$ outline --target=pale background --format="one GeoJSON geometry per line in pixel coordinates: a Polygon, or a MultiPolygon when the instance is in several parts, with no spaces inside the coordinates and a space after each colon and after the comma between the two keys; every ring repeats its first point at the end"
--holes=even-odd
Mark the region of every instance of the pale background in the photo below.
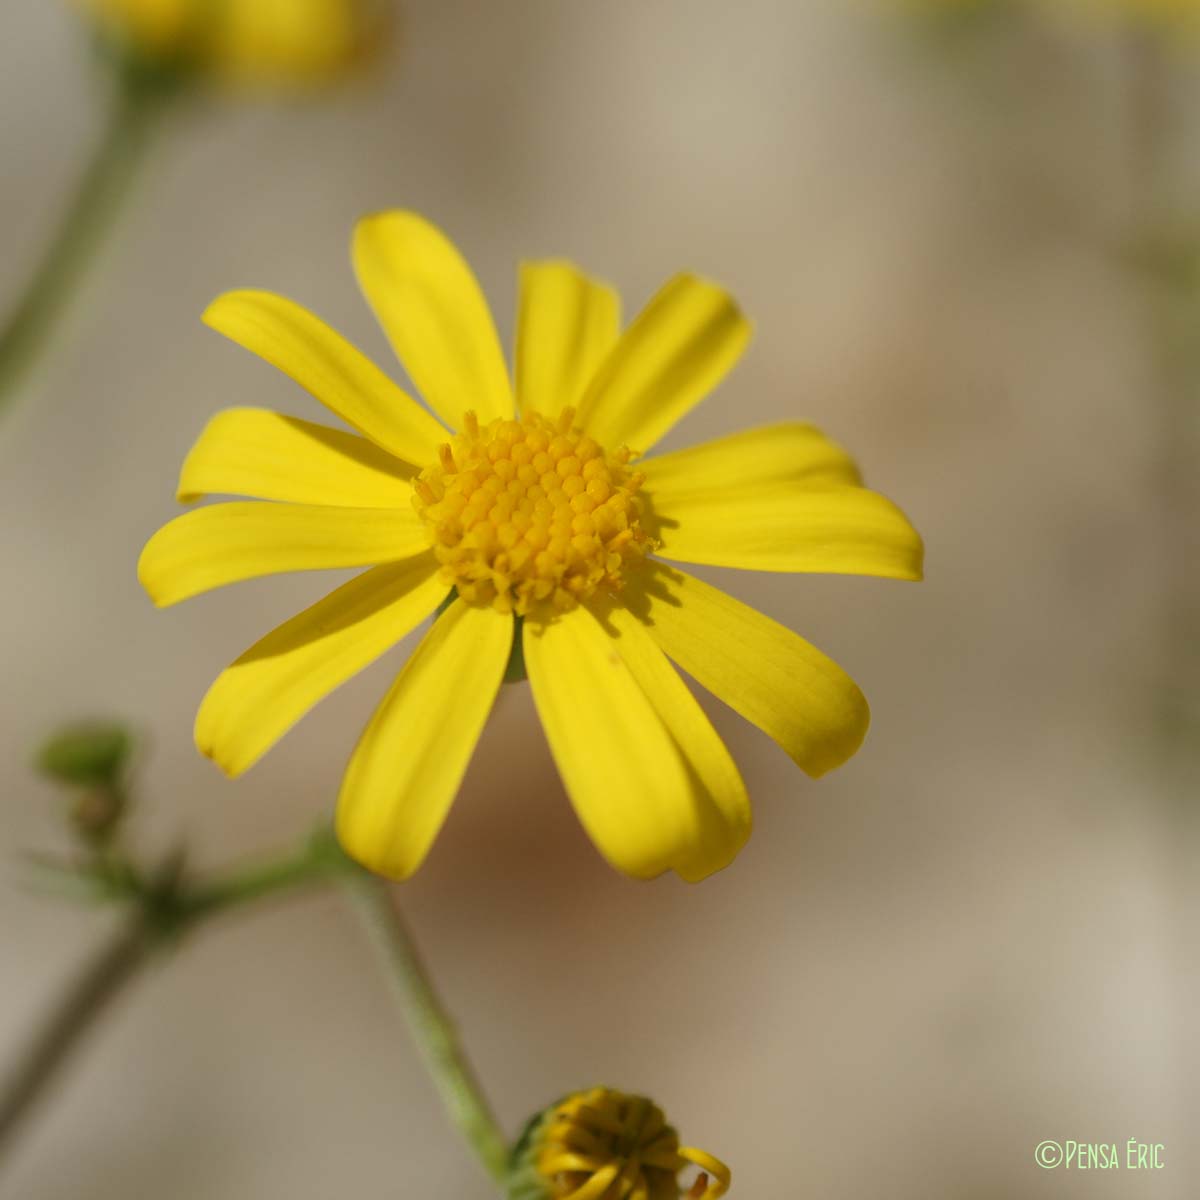
{"type": "MultiPolygon", "coordinates": [[[[210,414],[245,402],[321,418],[299,389],[199,325],[205,302],[234,285],[268,286],[311,305],[384,362],[387,348],[355,291],[346,251],[355,216],[387,205],[419,208],[453,234],[477,268],[507,337],[520,256],[569,255],[620,285],[632,309],[677,268],[695,268],[729,285],[756,321],[757,339],[733,378],[670,437],[670,446],[785,417],[811,418],[858,453],[870,481],[906,508],[929,542],[926,584],[709,573],[837,657],[869,693],[876,721],[864,752],[830,779],[810,783],[770,741],[713,701],[708,708],[737,755],[756,801],[756,835],[733,868],[700,886],[632,883],[606,868],[581,832],[562,793],[523,686],[505,690],[443,836],[401,897],[510,1130],[562,1091],[602,1081],[659,1097],[688,1139],[734,1164],[736,1197],[1192,1197],[1197,1187],[1194,1025],[1193,829],[1162,782],[1152,702],[1178,660],[1161,635],[1172,524],[1157,486],[1161,426],[1142,302],[1104,246],[1133,203],[1119,60],[1110,44],[1015,36],[944,52],[851,3],[409,0],[404,48],[377,78],[308,105],[217,105],[182,122],[43,376],[0,431],[0,705],[0,1069],[106,924],[24,890],[19,853],[59,845],[54,792],[27,769],[32,746],[64,716],[120,714],[147,730],[153,743],[141,786],[146,846],[185,834],[199,862],[216,863],[296,837],[330,808],[348,752],[404,651],[347,685],[239,784],[226,783],[191,747],[193,710],[212,676],[258,636],[332,586],[316,576],[259,581],[156,613],[133,575],[139,546],[169,516],[177,465],[210,414]],[[1031,1158],[1041,1139],[1117,1142],[1164,1141],[1168,1168],[1157,1175],[1046,1173],[1031,1158]]],[[[0,1175],[4,1200],[410,1197],[485,1198],[490,1189],[446,1122],[353,920],[335,895],[258,911],[207,933],[122,999],[0,1175]]],[[[29,267],[98,119],[78,29],[53,0],[6,0],[0,23],[0,216],[5,295],[29,267]]]]}

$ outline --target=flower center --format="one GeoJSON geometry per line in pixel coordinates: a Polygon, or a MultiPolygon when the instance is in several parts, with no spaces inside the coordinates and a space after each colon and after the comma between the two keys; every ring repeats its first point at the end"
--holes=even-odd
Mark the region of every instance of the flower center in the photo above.
{"type": "Polygon", "coordinates": [[[439,449],[439,462],[422,470],[415,483],[415,508],[428,525],[443,578],[466,602],[524,616],[535,610],[566,611],[597,591],[619,592],[627,570],[641,561],[653,544],[641,524],[643,474],[630,469],[628,448],[611,453],[573,426],[574,411],[567,408],[556,422],[531,412],[516,420],[495,420],[481,428],[474,413],[466,413],[463,430],[439,449]]]}

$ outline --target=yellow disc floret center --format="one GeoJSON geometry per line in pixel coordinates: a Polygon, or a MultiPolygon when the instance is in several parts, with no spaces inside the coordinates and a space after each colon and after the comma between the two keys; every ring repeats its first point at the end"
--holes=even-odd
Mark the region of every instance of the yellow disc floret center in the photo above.
{"type": "Polygon", "coordinates": [[[516,420],[495,420],[482,427],[473,413],[467,413],[462,431],[439,449],[439,461],[423,470],[415,482],[415,508],[427,524],[443,577],[466,602],[520,615],[567,610],[597,592],[619,592],[628,569],[642,560],[652,543],[642,526],[641,473],[631,469],[628,448],[611,453],[574,426],[574,411],[568,409],[556,421],[531,412],[516,420]]]}

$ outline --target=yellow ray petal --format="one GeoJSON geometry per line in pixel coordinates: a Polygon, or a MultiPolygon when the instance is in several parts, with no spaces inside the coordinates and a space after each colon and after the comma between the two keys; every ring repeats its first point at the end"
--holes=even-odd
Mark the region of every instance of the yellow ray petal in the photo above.
{"type": "Polygon", "coordinates": [[[690,860],[676,865],[677,872],[693,883],[729,865],[751,834],[751,808],[744,783],[730,753],[691,692],[636,615],[617,604],[603,613],[601,619],[616,632],[615,646],[674,741],[692,777],[694,809],[699,838],[690,860]]]}
{"type": "Polygon", "coordinates": [[[155,533],[144,548],[138,566],[138,578],[156,605],[166,606],[223,585],[281,572],[373,565],[408,558],[430,547],[423,523],[412,509],[359,509],[250,501],[225,503],[194,510],[168,523],[155,533]]]}
{"type": "Polygon", "coordinates": [[[579,607],[544,625],[524,622],[523,648],[536,706],[554,758],[579,819],[602,854],[614,867],[636,877],[647,878],[692,861],[699,836],[692,783],[676,744],[614,644],[613,638],[587,609],[579,607]]]}
{"type": "Polygon", "coordinates": [[[242,495],[269,500],[351,507],[404,507],[412,504],[412,469],[368,440],[349,433],[263,409],[235,408],[219,412],[211,419],[183,463],[176,497],[186,504],[210,494],[242,495]]]}
{"type": "Polygon", "coordinates": [[[672,495],[669,503],[654,501],[661,542],[659,552],[665,559],[766,571],[869,575],[906,580],[922,578],[923,541],[901,511],[884,497],[861,487],[815,488],[796,482],[672,495]]]}
{"type": "Polygon", "coordinates": [[[798,482],[817,487],[836,485],[858,486],[861,482],[858,470],[848,453],[810,424],[791,422],[739,432],[675,452],[642,460],[637,466],[646,476],[646,489],[659,511],[668,511],[675,498],[698,492],[720,491],[779,482],[798,482]]]}
{"type": "Polygon", "coordinates": [[[750,326],[726,291],[702,279],[684,273],[668,282],[629,326],[588,387],[580,407],[579,420],[589,433],[609,447],[625,443],[638,452],[645,452],[704,397],[715,388],[740,357],[750,337],[750,326]]]}
{"type": "Polygon", "coordinates": [[[297,382],[326,407],[388,452],[418,468],[434,460],[447,433],[438,422],[358,350],[312,313],[284,297],[263,291],[244,290],[225,294],[213,302],[204,314],[204,321],[211,327],[268,362],[297,382]]]}
{"type": "Polygon", "coordinates": [[[196,746],[232,778],[246,771],[318,702],[398,642],[436,608],[448,589],[437,578],[437,564],[430,552],[397,563],[376,567],[357,577],[261,639],[218,677],[200,705],[195,726],[196,746]]]}
{"type": "Polygon", "coordinates": [[[353,243],[353,258],[360,286],[413,383],[427,403],[454,429],[461,428],[465,412],[473,410],[482,422],[513,415],[513,400],[502,350],[486,300],[468,264],[447,237],[427,220],[411,212],[390,211],[363,218],[356,227],[353,243]]]}
{"type": "Polygon", "coordinates": [[[458,599],[435,622],[368,725],[354,753],[342,784],[337,813],[337,833],[346,851],[369,869],[395,879],[408,878],[420,865],[446,817],[500,685],[512,645],[513,619],[490,609],[470,606],[458,599]]]}
{"type": "Polygon", "coordinates": [[[565,407],[578,407],[584,392],[601,363],[617,342],[620,320],[620,299],[612,288],[589,277],[567,261],[523,263],[520,274],[519,306],[515,353],[517,402],[522,412],[533,411],[555,418],[565,407]]]}
{"type": "Polygon", "coordinates": [[[779,743],[806,773],[817,778],[849,759],[860,748],[869,724],[869,706],[857,686],[837,664],[790,630],[725,593],[681,571],[654,564],[629,600],[640,614],[644,612],[651,637],[684,671],[779,743]]]}

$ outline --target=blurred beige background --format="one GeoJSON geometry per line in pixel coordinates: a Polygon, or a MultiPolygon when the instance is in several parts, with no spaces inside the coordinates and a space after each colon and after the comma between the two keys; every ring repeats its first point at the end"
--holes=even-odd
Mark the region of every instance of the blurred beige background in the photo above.
{"type": "MultiPolygon", "coordinates": [[[[384,362],[387,347],[355,291],[346,253],[352,221],[366,209],[416,207],[451,231],[477,268],[508,336],[519,257],[566,254],[619,284],[632,310],[672,271],[690,266],[730,285],[758,324],[753,349],[728,384],[669,438],[671,446],[786,417],[811,418],[858,453],[870,481],[905,507],[929,541],[926,584],[706,573],[812,639],[851,670],[872,700],[876,725],[862,754],[832,778],[808,782],[769,740],[708,700],[756,798],[757,833],[734,867],[695,889],[669,879],[638,886],[605,868],[570,813],[523,686],[505,689],[444,835],[402,899],[510,1130],[563,1090],[602,1081],[657,1096],[689,1139],[729,1160],[738,1197],[1190,1197],[1197,1191],[1194,1012],[1194,830],[1162,781],[1151,710],[1173,658],[1161,635],[1170,540],[1156,479],[1162,445],[1141,299],[1103,247],[1133,203],[1119,63],[1111,45],[1011,34],[943,54],[854,3],[408,0],[404,49],[381,76],[310,104],[212,105],[179,128],[48,367],[0,433],[1,590],[0,1067],[104,928],[104,918],[46,901],[24,888],[19,853],[60,844],[53,792],[27,769],[31,746],[65,716],[118,713],[148,730],[153,744],[141,787],[148,847],[185,834],[199,861],[215,863],[295,837],[330,808],[346,757],[404,650],[344,688],[239,784],[226,783],[191,747],[191,719],[210,678],[258,636],[332,586],[317,576],[262,580],[156,613],[137,586],[133,567],[144,538],[172,514],[176,468],[206,419],[222,405],[252,403],[319,418],[316,405],[286,380],[201,327],[201,308],[224,288],[263,285],[309,304],[384,362]],[[1165,1142],[1167,1167],[1160,1174],[1043,1172],[1031,1156],[1042,1139],[1117,1142],[1165,1142]]],[[[0,1196],[16,1200],[488,1196],[489,1185],[455,1141],[353,920],[335,896],[317,896],[215,927],[122,999],[0,1175],[0,1196]]],[[[23,278],[98,120],[78,29],[52,0],[9,0],[0,19],[3,293],[23,278]]]]}

